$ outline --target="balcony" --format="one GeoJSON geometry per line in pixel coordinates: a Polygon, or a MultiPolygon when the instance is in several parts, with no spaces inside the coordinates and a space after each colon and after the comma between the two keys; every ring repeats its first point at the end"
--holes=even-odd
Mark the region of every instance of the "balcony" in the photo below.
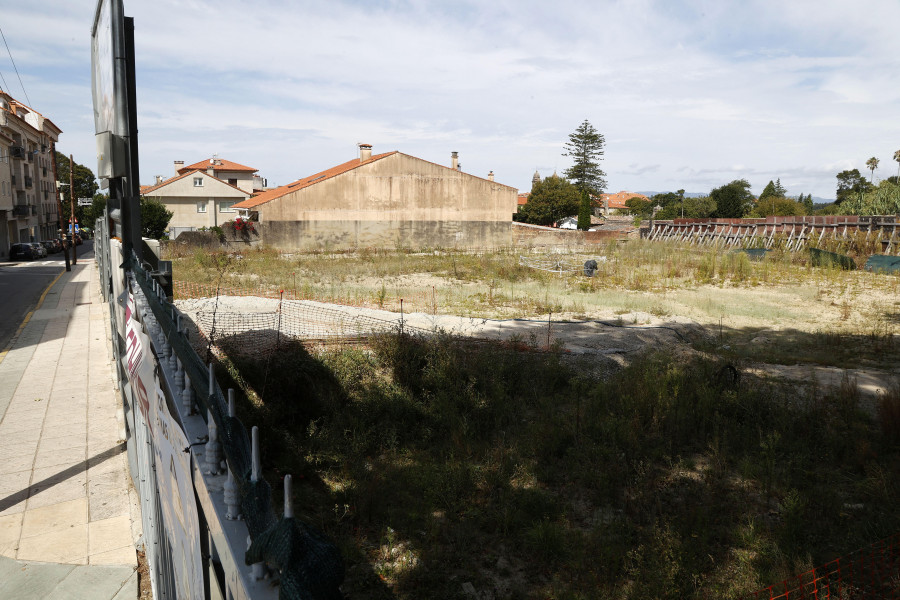
{"type": "Polygon", "coordinates": [[[17,217],[25,217],[29,216],[30,212],[30,207],[26,205],[17,205],[13,207],[13,215],[17,217]]]}
{"type": "Polygon", "coordinates": [[[10,156],[17,159],[25,159],[25,148],[22,146],[10,146],[10,156]]]}
{"type": "Polygon", "coordinates": [[[29,188],[33,187],[33,178],[29,176],[25,176],[24,178],[25,188],[29,188]]]}

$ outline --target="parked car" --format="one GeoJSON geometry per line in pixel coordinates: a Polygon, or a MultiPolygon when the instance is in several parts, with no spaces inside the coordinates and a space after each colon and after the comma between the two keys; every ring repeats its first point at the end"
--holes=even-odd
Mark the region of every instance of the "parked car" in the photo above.
{"type": "Polygon", "coordinates": [[[46,250],[47,254],[52,254],[58,252],[59,250],[52,240],[43,240],[39,242],[46,250]]]}
{"type": "Polygon", "coordinates": [[[41,243],[37,242],[31,242],[31,246],[34,248],[35,254],[35,258],[43,258],[47,257],[48,253],[46,249],[41,243]]]}
{"type": "Polygon", "coordinates": [[[74,236],[74,240],[76,245],[81,245],[84,243],[80,234],[76,233],[74,236]]]}
{"type": "Polygon", "coordinates": [[[35,252],[30,243],[16,243],[11,246],[9,256],[10,260],[33,260],[35,257],[35,252]]]}

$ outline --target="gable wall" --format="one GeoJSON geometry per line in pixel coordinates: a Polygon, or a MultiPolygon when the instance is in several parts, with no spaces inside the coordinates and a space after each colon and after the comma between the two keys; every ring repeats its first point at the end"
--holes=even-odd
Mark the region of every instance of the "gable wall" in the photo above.
{"type": "Polygon", "coordinates": [[[274,246],[289,248],[384,246],[430,247],[437,246],[500,246],[510,244],[510,224],[517,205],[518,190],[410,156],[397,153],[273,200],[258,208],[264,242],[274,246]]]}

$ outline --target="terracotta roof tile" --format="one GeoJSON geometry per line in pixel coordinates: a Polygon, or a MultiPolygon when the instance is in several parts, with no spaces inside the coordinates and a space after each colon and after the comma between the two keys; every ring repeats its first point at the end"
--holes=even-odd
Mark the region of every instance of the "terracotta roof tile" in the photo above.
{"type": "Polygon", "coordinates": [[[640,198],[644,200],[648,200],[650,199],[641,194],[624,191],[612,194],[600,194],[600,206],[603,206],[604,201],[608,200],[609,204],[609,209],[627,209],[625,202],[632,198],[640,198]]]}
{"type": "Polygon", "coordinates": [[[223,159],[215,159],[211,158],[183,167],[177,171],[180,174],[192,170],[206,170],[211,167],[216,171],[238,171],[255,172],[259,170],[254,168],[223,159]]]}

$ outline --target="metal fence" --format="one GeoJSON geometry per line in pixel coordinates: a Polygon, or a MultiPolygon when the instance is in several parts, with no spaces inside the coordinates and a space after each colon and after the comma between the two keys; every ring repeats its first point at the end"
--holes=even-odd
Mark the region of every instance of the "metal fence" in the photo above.
{"type": "Polygon", "coordinates": [[[848,555],[829,562],[821,566],[748,595],[745,600],[798,600],[802,599],[829,600],[900,600],[900,532],[848,555]]]}
{"type": "Polygon", "coordinates": [[[105,297],[110,300],[110,320],[128,431],[128,455],[133,478],[140,494],[145,548],[155,598],[341,598],[339,586],[343,578],[343,565],[337,548],[318,531],[293,516],[291,504],[291,476],[285,476],[285,509],[280,517],[271,504],[271,488],[262,476],[258,447],[260,432],[254,427],[251,434],[234,415],[234,392],[223,393],[216,382],[212,365],[205,364],[190,345],[182,316],[165,295],[155,276],[133,257],[124,257],[120,241],[109,239],[104,218],[97,221],[97,254],[105,297]]]}

